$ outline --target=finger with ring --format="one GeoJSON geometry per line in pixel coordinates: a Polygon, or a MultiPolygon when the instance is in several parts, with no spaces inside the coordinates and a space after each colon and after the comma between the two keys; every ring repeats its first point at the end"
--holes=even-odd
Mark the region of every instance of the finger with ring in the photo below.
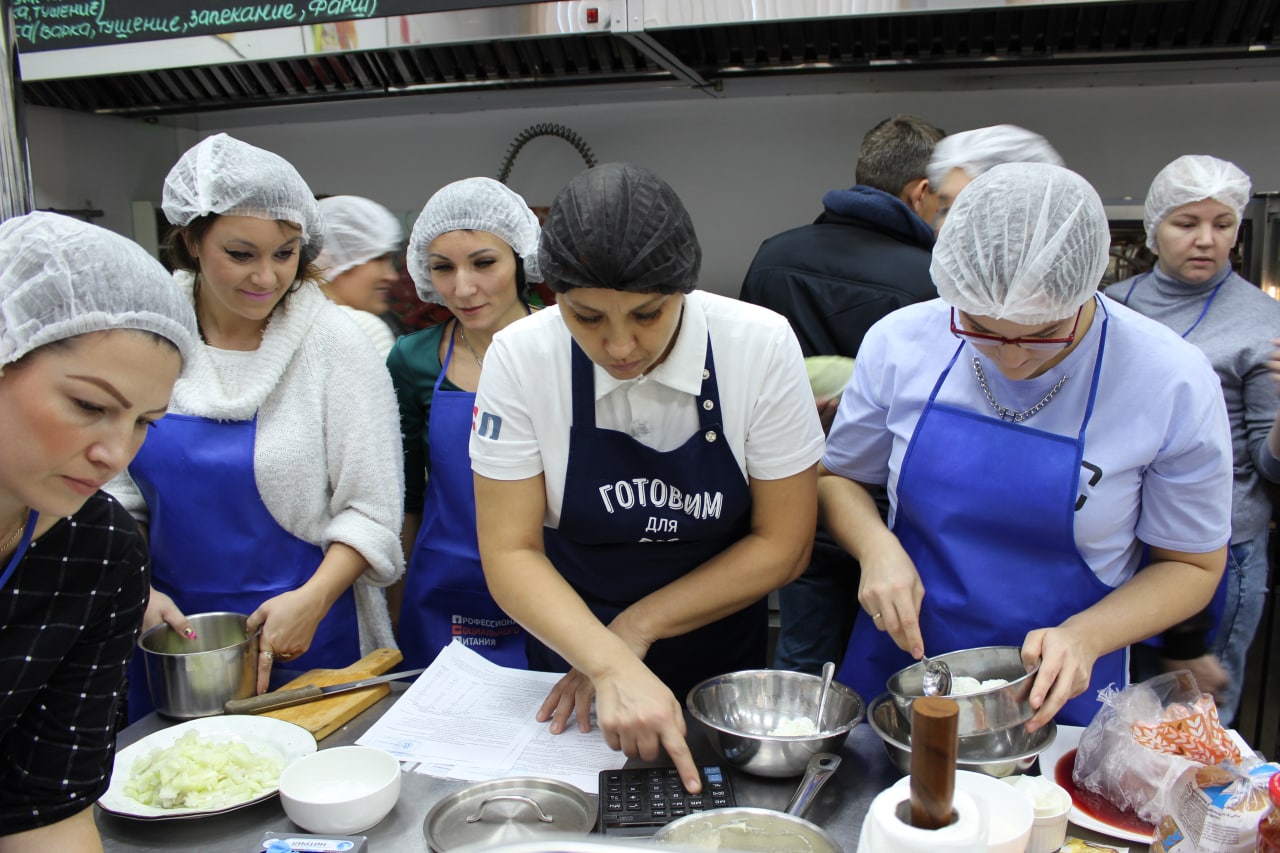
{"type": "Polygon", "coordinates": [[[881,618],[882,614],[881,612],[878,612],[872,616],[873,621],[877,621],[881,618]]]}
{"type": "Polygon", "coordinates": [[[270,650],[262,650],[260,653],[261,656],[264,656],[269,659],[274,659],[276,656],[274,652],[270,650]]]}

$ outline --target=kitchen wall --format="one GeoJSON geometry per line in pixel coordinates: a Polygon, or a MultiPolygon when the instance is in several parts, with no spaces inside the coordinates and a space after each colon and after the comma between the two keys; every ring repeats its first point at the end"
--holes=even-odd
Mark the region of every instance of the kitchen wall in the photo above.
{"type": "MultiPolygon", "coordinates": [[[[1152,176],[1165,162],[1182,153],[1210,153],[1233,160],[1253,176],[1256,191],[1280,190],[1280,109],[1280,81],[1253,81],[1197,83],[1192,69],[1162,85],[1061,85],[957,91],[894,91],[754,96],[713,98],[691,92],[666,101],[490,108],[481,96],[472,111],[434,96],[343,106],[277,108],[206,114],[155,123],[30,108],[27,118],[38,207],[99,207],[106,213],[100,223],[128,235],[131,228],[129,205],[137,199],[159,203],[163,176],[180,151],[206,134],[223,130],[290,158],[317,192],[370,195],[411,221],[431,193],[446,182],[471,175],[495,175],[515,134],[536,123],[560,122],[583,136],[599,160],[628,160],[652,167],[673,184],[690,209],[704,247],[704,288],[735,295],[757,245],[772,233],[813,220],[825,190],[852,184],[857,147],[865,130],[895,111],[915,113],[951,131],[1004,122],[1020,124],[1047,135],[1070,165],[1094,183],[1105,200],[1143,196],[1152,176]],[[449,104],[448,111],[426,113],[438,104],[449,104]]],[[[577,152],[558,138],[542,137],[525,146],[508,181],[532,205],[548,205],[563,183],[583,167],[577,152]]]]}

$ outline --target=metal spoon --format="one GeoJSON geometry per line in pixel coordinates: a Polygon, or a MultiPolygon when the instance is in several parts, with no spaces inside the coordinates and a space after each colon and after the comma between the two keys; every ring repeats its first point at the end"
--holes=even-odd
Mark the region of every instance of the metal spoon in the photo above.
{"type": "Polygon", "coordinates": [[[830,687],[835,671],[835,664],[829,661],[824,664],[822,676],[822,682],[816,715],[816,731],[820,732],[824,731],[823,720],[825,707],[830,687]]]}
{"type": "Polygon", "coordinates": [[[932,659],[926,656],[921,656],[924,664],[923,689],[925,696],[946,696],[950,695],[952,684],[952,674],[948,664],[944,661],[932,659]]]}

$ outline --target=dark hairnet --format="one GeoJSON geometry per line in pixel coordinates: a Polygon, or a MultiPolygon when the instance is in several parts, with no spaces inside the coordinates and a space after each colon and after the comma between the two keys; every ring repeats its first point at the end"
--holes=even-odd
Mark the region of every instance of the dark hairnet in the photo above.
{"type": "Polygon", "coordinates": [[[564,187],[554,200],[542,231],[539,247],[539,264],[547,284],[558,293],[577,287],[600,288],[631,292],[688,293],[696,287],[702,254],[690,217],[676,193],[666,182],[649,170],[629,164],[605,164],[580,173],[564,187]]]}

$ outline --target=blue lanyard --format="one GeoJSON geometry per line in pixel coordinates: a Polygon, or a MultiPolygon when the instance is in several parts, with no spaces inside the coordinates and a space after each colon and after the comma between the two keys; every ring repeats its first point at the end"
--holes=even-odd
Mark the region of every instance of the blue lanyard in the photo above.
{"type": "MultiPolygon", "coordinates": [[[[1229,271],[1220,283],[1211,292],[1204,305],[1200,314],[1191,326],[1180,335],[1184,340],[1198,326],[1207,315],[1214,300],[1225,283],[1230,277],[1231,273],[1229,271]]],[[[1138,282],[1154,274],[1149,272],[1134,279],[1122,302],[1127,306],[1130,298],[1138,282]]]]}
{"type": "Polygon", "coordinates": [[[28,549],[39,514],[35,510],[31,510],[27,524],[18,546],[0,577],[0,590],[4,587],[25,555],[28,549]]]}

